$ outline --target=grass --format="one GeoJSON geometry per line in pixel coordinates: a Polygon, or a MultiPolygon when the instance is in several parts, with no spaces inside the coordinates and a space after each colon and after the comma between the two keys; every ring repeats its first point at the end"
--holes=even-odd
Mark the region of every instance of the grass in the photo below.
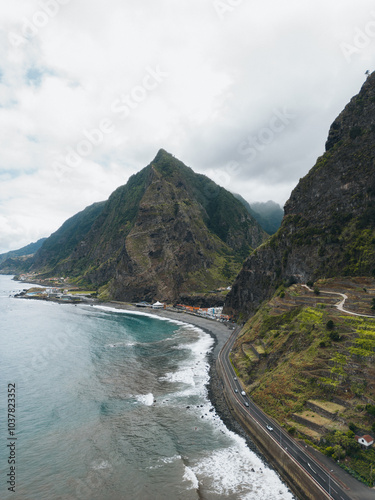
{"type": "Polygon", "coordinates": [[[346,409],[344,406],[331,402],[327,401],[323,401],[311,400],[311,404],[312,403],[317,406],[330,413],[335,414],[338,412],[342,412],[346,409]]]}

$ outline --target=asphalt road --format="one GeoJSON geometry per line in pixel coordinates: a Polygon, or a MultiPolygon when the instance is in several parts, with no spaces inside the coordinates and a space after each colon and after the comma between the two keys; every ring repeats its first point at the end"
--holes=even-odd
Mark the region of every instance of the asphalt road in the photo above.
{"type": "Polygon", "coordinates": [[[276,423],[272,420],[261,410],[256,405],[247,395],[243,396],[240,394],[243,390],[240,383],[237,379],[234,371],[229,359],[229,355],[236,338],[237,331],[235,331],[221,351],[218,359],[223,369],[225,382],[227,389],[231,391],[233,396],[233,403],[237,405],[237,409],[246,418],[253,418],[258,422],[282,448],[289,458],[291,458],[300,465],[301,468],[326,492],[327,498],[331,498],[335,500],[352,500],[342,488],[327,471],[322,468],[297,442],[276,423]]]}

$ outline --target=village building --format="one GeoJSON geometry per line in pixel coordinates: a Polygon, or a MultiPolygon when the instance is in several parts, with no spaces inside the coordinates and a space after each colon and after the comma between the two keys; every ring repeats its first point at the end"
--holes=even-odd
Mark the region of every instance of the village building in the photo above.
{"type": "Polygon", "coordinates": [[[374,442],[374,439],[369,435],[366,435],[362,436],[355,436],[355,438],[360,446],[364,449],[367,449],[371,447],[374,442]]]}

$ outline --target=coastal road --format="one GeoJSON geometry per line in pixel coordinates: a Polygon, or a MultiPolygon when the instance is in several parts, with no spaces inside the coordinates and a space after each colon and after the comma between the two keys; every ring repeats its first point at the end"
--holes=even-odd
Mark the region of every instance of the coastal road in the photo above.
{"type": "Polygon", "coordinates": [[[221,365],[224,375],[224,382],[231,396],[231,400],[236,406],[236,410],[240,412],[245,418],[256,420],[272,438],[283,450],[286,456],[294,460],[320,487],[326,493],[326,498],[330,498],[336,500],[353,500],[333,478],[330,473],[315,461],[297,442],[276,423],[269,417],[247,396],[241,396],[243,389],[240,383],[237,379],[229,358],[230,353],[236,338],[238,330],[236,329],[219,354],[218,361],[221,365]]]}

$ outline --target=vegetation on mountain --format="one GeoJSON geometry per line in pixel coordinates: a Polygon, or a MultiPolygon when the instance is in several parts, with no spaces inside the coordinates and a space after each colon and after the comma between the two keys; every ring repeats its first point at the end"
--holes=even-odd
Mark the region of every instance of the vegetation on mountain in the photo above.
{"type": "Polygon", "coordinates": [[[104,206],[104,202],[96,203],[88,207],[67,220],[58,230],[45,240],[40,250],[36,255],[32,263],[31,270],[39,269],[45,266],[51,270],[57,263],[69,257],[70,254],[77,245],[92,227],[93,223],[103,210],[104,206]]]}
{"type": "Polygon", "coordinates": [[[318,159],[315,165],[293,191],[285,206],[285,214],[280,230],[247,259],[226,301],[226,312],[248,316],[253,313],[263,300],[269,298],[283,281],[298,282],[313,281],[321,277],[375,275],[375,127],[374,123],[375,109],[375,72],[367,80],[358,95],[354,97],[331,126],[324,155],[318,159]]]}
{"type": "Polygon", "coordinates": [[[275,234],[280,227],[284,214],[284,212],[280,205],[271,200],[264,202],[255,202],[250,205],[242,196],[238,194],[233,195],[242,202],[249,212],[266,232],[270,235],[275,234]]]}
{"type": "Polygon", "coordinates": [[[43,277],[54,275],[67,276],[77,284],[98,288],[101,298],[132,301],[157,299],[175,301],[183,294],[206,293],[221,287],[230,285],[238,272],[245,257],[268,237],[256,221],[233,195],[206,177],[198,174],[165,151],[161,149],[152,163],[130,178],[127,184],[116,189],[106,202],[95,204],[65,222],[62,227],[48,239],[36,255],[30,270],[38,273],[43,277]]]}
{"type": "Polygon", "coordinates": [[[244,326],[232,351],[231,360],[246,391],[260,407],[296,436],[313,444],[326,454],[340,460],[369,484],[375,480],[375,452],[361,451],[353,435],[373,434],[375,426],[375,319],[346,315],[333,306],[342,298],[325,292],[345,292],[349,297],[344,307],[354,312],[371,315],[372,296],[375,292],[375,280],[368,278],[352,279],[331,279],[318,282],[320,292],[319,296],[297,284],[287,287],[280,287],[271,300],[264,303],[258,311],[244,326]]]}
{"type": "Polygon", "coordinates": [[[0,264],[7,260],[8,259],[13,259],[15,258],[29,256],[35,254],[37,250],[39,250],[46,239],[47,238],[42,238],[37,241],[38,242],[31,243],[17,250],[11,251],[1,254],[0,255],[0,264]]]}

